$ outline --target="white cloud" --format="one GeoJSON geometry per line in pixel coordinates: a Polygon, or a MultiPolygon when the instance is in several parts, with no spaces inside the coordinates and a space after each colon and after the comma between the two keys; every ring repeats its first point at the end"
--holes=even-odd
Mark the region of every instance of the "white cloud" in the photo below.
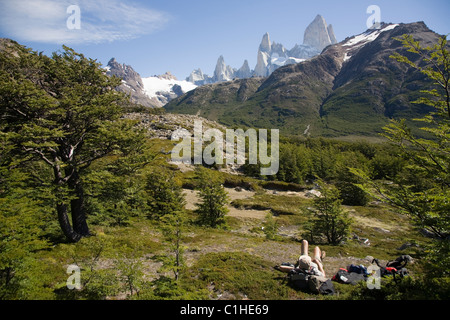
{"type": "Polygon", "coordinates": [[[5,0],[0,2],[0,27],[2,33],[15,40],[62,44],[87,43],[99,43],[131,39],[154,32],[164,27],[168,22],[170,18],[167,13],[147,8],[139,4],[114,0],[99,0],[95,1],[83,0],[5,0]],[[69,29],[66,24],[70,16],[66,9],[71,5],[78,5],[81,11],[81,29],[69,29]]]}

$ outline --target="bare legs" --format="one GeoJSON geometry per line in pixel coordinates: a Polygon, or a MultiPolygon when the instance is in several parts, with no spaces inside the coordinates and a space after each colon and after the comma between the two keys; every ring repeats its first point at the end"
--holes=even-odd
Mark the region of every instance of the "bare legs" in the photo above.
{"type": "MultiPolygon", "coordinates": [[[[314,253],[313,257],[312,262],[316,263],[320,272],[322,272],[323,276],[326,277],[325,272],[323,268],[322,259],[322,255],[324,254],[320,249],[320,248],[316,246],[314,249],[314,253]]],[[[301,255],[309,255],[308,251],[309,247],[307,240],[302,240],[301,249],[301,255]]]]}
{"type": "Polygon", "coordinates": [[[308,251],[309,246],[308,241],[304,240],[302,240],[301,247],[301,255],[309,255],[308,253],[309,249],[308,251]]]}
{"type": "MultiPolygon", "coordinates": [[[[325,252],[322,252],[319,247],[315,247],[314,250],[314,255],[312,260],[311,261],[317,264],[319,271],[324,275],[322,276],[326,277],[325,272],[323,268],[322,261],[322,257],[324,257],[325,252]]],[[[309,245],[307,241],[303,240],[301,244],[301,255],[309,255],[308,251],[309,249],[309,245]]],[[[288,266],[277,266],[278,270],[288,273],[295,268],[288,266]]]]}

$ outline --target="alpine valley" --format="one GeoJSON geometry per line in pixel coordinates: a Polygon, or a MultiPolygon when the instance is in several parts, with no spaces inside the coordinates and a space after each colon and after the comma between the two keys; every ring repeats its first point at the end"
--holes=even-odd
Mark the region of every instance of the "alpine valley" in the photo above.
{"type": "MultiPolygon", "coordinates": [[[[296,63],[288,63],[273,70],[267,69],[264,77],[254,73],[252,77],[203,85],[169,102],[164,107],[168,112],[175,113],[196,114],[228,126],[243,127],[276,128],[286,135],[327,136],[331,137],[354,136],[377,136],[391,118],[404,118],[414,130],[418,124],[411,120],[430,111],[429,107],[413,103],[430,84],[423,74],[398,62],[390,57],[396,52],[406,56],[414,62],[420,64],[420,59],[405,50],[398,38],[405,34],[411,35],[425,46],[437,43],[439,35],[428,28],[424,22],[405,24],[381,24],[379,28],[370,29],[363,33],[336,43],[332,31],[319,15],[313,29],[321,30],[316,26],[320,24],[327,34],[316,31],[315,45],[324,47],[320,54],[296,63]]],[[[258,54],[265,52],[267,57],[279,45],[270,42],[268,35],[265,35],[258,54]]]]}
{"type": "MultiPolygon", "coordinates": [[[[447,40],[421,22],[378,23],[363,33],[336,38],[333,27],[319,14],[304,31],[302,42],[289,49],[266,30],[257,31],[253,66],[244,57],[244,45],[238,45],[233,30],[243,36],[242,22],[248,31],[270,23],[286,37],[292,30],[285,21],[300,18],[299,11],[277,1],[278,15],[265,3],[252,4],[232,3],[234,27],[221,2],[171,2],[175,21],[157,36],[109,46],[99,43],[87,50],[92,58],[65,45],[50,56],[15,41],[27,41],[10,31],[0,38],[0,300],[144,300],[155,312],[173,318],[188,314],[197,318],[227,315],[291,315],[303,301],[360,300],[450,300],[450,53],[447,40]],[[203,39],[207,36],[239,54],[239,69],[226,64],[226,54],[203,39]],[[218,63],[208,76],[189,59],[206,59],[208,45],[218,63]],[[138,61],[143,61],[157,75],[139,74],[138,61]],[[311,254],[314,264],[305,265],[304,254],[311,254]],[[269,301],[292,301],[292,311],[286,303],[273,304],[269,301]],[[175,78],[181,67],[188,77],[175,78]],[[154,71],[164,61],[170,61],[161,71],[154,71]],[[232,41],[226,41],[220,32],[227,32],[232,41]],[[105,64],[97,62],[106,53],[105,64]]],[[[119,23],[120,33],[109,32],[109,13],[128,16],[123,21],[133,27],[145,26],[160,14],[142,1],[78,1],[83,7],[82,35],[106,31],[115,37],[132,30],[119,23]]],[[[38,16],[51,37],[58,35],[46,23],[63,7],[56,1],[42,0],[31,6],[31,1],[4,1],[0,6],[18,13],[15,25],[36,36],[43,32],[22,22],[38,16]]],[[[334,1],[328,11],[346,22],[348,7],[334,1]]],[[[445,19],[445,10],[437,7],[439,15],[430,16],[445,19]]],[[[0,9],[10,23],[15,15],[0,9]]],[[[295,4],[306,12],[305,2],[295,4]]]]}

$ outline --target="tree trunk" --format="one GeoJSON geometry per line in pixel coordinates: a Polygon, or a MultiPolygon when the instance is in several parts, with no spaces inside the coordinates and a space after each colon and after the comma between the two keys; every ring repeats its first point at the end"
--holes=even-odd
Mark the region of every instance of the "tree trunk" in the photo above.
{"type": "Polygon", "coordinates": [[[76,199],[71,200],[72,223],[74,231],[78,233],[82,236],[90,236],[90,232],[87,224],[84,203],[84,192],[82,184],[78,173],[75,168],[75,170],[69,182],[69,186],[71,190],[73,190],[76,196],[76,199]]]}
{"type": "MultiPolygon", "coordinates": [[[[72,200],[70,204],[72,219],[72,226],[69,220],[68,213],[68,204],[61,202],[57,203],[57,209],[58,219],[61,229],[68,240],[72,242],[78,242],[82,237],[89,236],[90,234],[86,219],[84,207],[84,194],[82,185],[77,171],[73,168],[66,168],[66,174],[70,173],[72,175],[68,182],[69,190],[75,192],[76,198],[72,200]]],[[[55,182],[56,185],[62,185],[62,175],[59,166],[54,166],[55,182]]]]}
{"type": "Polygon", "coordinates": [[[81,235],[74,231],[70,223],[67,213],[67,205],[63,203],[58,203],[57,206],[58,221],[63,232],[67,239],[72,242],[77,242],[81,239],[81,235]]]}

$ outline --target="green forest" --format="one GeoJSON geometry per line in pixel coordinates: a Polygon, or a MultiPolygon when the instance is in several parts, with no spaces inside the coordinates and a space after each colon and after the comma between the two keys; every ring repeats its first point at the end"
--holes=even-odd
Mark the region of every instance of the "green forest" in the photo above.
{"type": "Polygon", "coordinates": [[[65,46],[50,57],[11,41],[0,53],[0,300],[76,300],[80,299],[195,300],[233,299],[271,300],[320,299],[362,300],[389,299],[395,300],[446,299],[450,298],[450,56],[445,36],[435,46],[424,48],[409,35],[399,39],[412,55],[420,55],[424,64],[416,65],[405,56],[395,55],[391,57],[423,72],[435,84],[432,90],[422,91],[417,103],[432,107],[434,111],[416,121],[422,123],[424,136],[417,138],[401,118],[390,122],[379,140],[348,140],[283,136],[280,140],[280,168],[275,176],[260,176],[260,164],[244,164],[239,174],[228,172],[225,166],[195,165],[184,171],[170,161],[170,151],[176,143],[170,140],[152,138],[140,124],[123,116],[132,112],[151,114],[165,112],[131,104],[127,96],[115,90],[122,79],[107,76],[99,63],[65,46]],[[329,276],[352,263],[370,265],[369,256],[384,261],[394,260],[400,255],[410,255],[414,262],[407,266],[409,276],[382,278],[380,289],[370,289],[364,281],[353,286],[336,282],[333,297],[297,290],[288,284],[284,275],[272,267],[298,259],[302,238],[328,252],[323,264],[329,276]],[[322,196],[293,196],[289,193],[305,193],[318,190],[322,196]],[[76,278],[70,266],[79,268],[79,282],[69,282],[76,278]],[[198,195],[193,206],[187,195],[198,195]],[[245,216],[250,211],[260,214],[257,218],[245,216]],[[232,198],[230,192],[249,195],[232,198]]]}

